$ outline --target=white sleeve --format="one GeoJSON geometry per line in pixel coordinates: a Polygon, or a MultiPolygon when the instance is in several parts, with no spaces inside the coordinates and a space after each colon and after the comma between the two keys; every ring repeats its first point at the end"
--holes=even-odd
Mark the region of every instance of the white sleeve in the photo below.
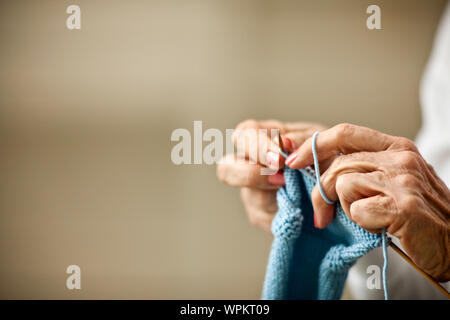
{"type": "Polygon", "coordinates": [[[433,49],[426,69],[422,78],[420,97],[422,110],[422,127],[416,141],[419,149],[422,155],[434,168],[442,180],[449,186],[450,184],[450,4],[448,4],[437,33],[433,49]]]}
{"type": "MultiPolygon", "coordinates": [[[[427,162],[432,165],[441,179],[449,186],[450,182],[450,4],[448,4],[439,26],[432,52],[422,79],[420,96],[422,111],[422,127],[416,141],[420,152],[427,162]]],[[[390,299],[445,299],[445,296],[441,293],[397,254],[389,248],[388,284],[390,299]]],[[[367,266],[376,265],[381,268],[383,264],[383,258],[381,250],[377,248],[359,260],[350,271],[346,289],[351,297],[358,299],[384,299],[383,290],[368,289],[366,282],[368,277],[367,266]]],[[[450,281],[443,285],[450,290],[450,281]]]]}

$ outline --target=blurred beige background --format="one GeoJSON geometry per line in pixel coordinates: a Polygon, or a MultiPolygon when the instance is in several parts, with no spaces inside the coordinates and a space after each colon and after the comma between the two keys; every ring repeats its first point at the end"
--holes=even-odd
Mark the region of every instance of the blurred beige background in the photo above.
{"type": "Polygon", "coordinates": [[[245,118],[318,121],[329,125],[345,121],[369,126],[391,134],[414,138],[420,125],[418,92],[420,77],[428,56],[444,1],[422,1],[246,0],[81,1],[77,0],[30,1],[2,0],[0,6],[0,298],[259,298],[272,236],[250,227],[239,199],[239,192],[220,184],[216,179],[214,166],[175,166],[170,162],[171,132],[178,127],[192,130],[194,120],[202,120],[204,128],[231,128],[245,118]],[[82,272],[82,289],[70,291],[65,288],[65,268],[71,264],[80,265],[82,272]],[[369,31],[365,26],[367,6],[371,4],[381,5],[383,30],[369,31]],[[81,31],[70,31],[65,27],[66,9],[69,4],[81,5],[82,27],[81,31]]]}

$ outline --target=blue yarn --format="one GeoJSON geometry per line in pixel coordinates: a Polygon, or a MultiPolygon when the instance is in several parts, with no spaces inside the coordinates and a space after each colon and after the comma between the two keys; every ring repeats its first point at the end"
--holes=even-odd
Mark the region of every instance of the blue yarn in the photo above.
{"type": "Polygon", "coordinates": [[[316,179],[318,184],[318,188],[320,193],[322,197],[325,202],[331,205],[335,204],[335,202],[328,199],[323,190],[320,180],[320,173],[318,157],[316,149],[316,139],[320,132],[315,132],[312,137],[312,151],[314,162],[316,179]]]}
{"type": "Polygon", "coordinates": [[[389,300],[388,290],[387,283],[387,276],[388,260],[387,247],[389,244],[389,240],[387,237],[385,228],[383,228],[382,231],[382,246],[384,262],[383,267],[382,273],[383,283],[383,287],[385,300],[389,300]]]}
{"type": "MultiPolygon", "coordinates": [[[[317,181],[319,181],[310,168],[295,170],[286,167],[284,173],[286,185],[277,192],[277,200],[279,208],[271,227],[274,238],[267,267],[262,297],[264,299],[337,299],[341,297],[348,271],[353,264],[362,256],[383,243],[383,249],[386,249],[386,235],[372,234],[358,226],[349,219],[337,201],[335,209],[335,219],[326,229],[316,229],[313,224],[313,210],[310,195],[317,181]]],[[[386,276],[387,258],[383,269],[383,281],[386,299],[387,295],[386,276]]],[[[316,163],[317,155],[314,148],[313,153],[316,163]]],[[[283,156],[287,156],[284,152],[280,151],[283,156]]],[[[320,171],[316,164],[316,172],[320,171]]]]}
{"type": "MultiPolygon", "coordinates": [[[[322,187],[320,179],[320,171],[318,157],[316,147],[316,143],[317,137],[320,132],[315,132],[312,137],[312,151],[315,169],[315,173],[318,187],[320,193],[324,201],[329,204],[334,204],[335,202],[328,199],[322,187]]],[[[382,241],[383,259],[384,259],[382,275],[383,281],[383,287],[385,300],[389,299],[388,295],[387,284],[387,276],[388,258],[387,251],[388,241],[385,228],[383,228],[382,233],[382,241]]]]}

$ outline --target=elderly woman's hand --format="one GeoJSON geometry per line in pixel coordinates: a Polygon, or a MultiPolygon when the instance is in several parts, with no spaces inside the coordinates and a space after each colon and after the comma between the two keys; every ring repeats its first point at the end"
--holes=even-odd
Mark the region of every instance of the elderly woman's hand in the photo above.
{"type": "Polygon", "coordinates": [[[274,168],[281,168],[284,163],[284,159],[278,154],[279,146],[275,142],[270,139],[270,129],[279,129],[281,136],[283,145],[286,151],[292,152],[316,131],[325,129],[325,127],[317,124],[300,122],[294,123],[284,123],[274,120],[261,121],[247,120],[238,125],[235,132],[234,139],[235,144],[238,149],[238,156],[240,153],[244,159],[235,159],[235,154],[227,154],[219,163],[217,169],[217,175],[220,180],[226,184],[241,188],[241,197],[249,219],[251,223],[269,232],[274,215],[277,211],[276,192],[280,187],[284,185],[284,178],[283,174],[279,172],[272,175],[265,175],[261,174],[261,169],[269,167],[274,168]],[[238,140],[247,138],[251,139],[256,136],[247,135],[249,130],[258,130],[261,129],[267,129],[267,135],[263,135],[259,134],[256,141],[250,141],[246,144],[241,144],[237,143],[238,140]],[[267,146],[268,152],[265,156],[259,157],[260,152],[252,153],[249,149],[250,145],[259,147],[263,145],[267,146]]]}
{"type": "MultiPolygon", "coordinates": [[[[322,132],[317,138],[316,145],[319,160],[324,160],[341,153],[326,170],[322,171],[321,182],[325,193],[330,200],[339,200],[345,212],[351,220],[370,232],[379,233],[383,227],[391,234],[399,238],[405,251],[422,269],[439,281],[450,281],[450,192],[444,182],[440,180],[432,168],[421,156],[413,142],[405,138],[390,136],[371,129],[348,124],[341,124],[322,132]]],[[[324,228],[332,221],[334,214],[334,206],[326,203],[322,198],[316,185],[311,195],[314,211],[315,227],[324,228]]],[[[299,169],[313,164],[313,157],[311,149],[311,137],[286,159],[286,166],[299,169]]]]}

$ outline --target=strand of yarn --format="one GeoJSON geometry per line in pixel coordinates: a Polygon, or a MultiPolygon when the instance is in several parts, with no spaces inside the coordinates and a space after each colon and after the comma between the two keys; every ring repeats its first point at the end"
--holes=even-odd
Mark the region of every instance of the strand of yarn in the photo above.
{"type": "Polygon", "coordinates": [[[387,274],[388,262],[387,247],[389,244],[389,239],[387,236],[386,232],[386,228],[382,228],[382,245],[383,257],[384,261],[382,273],[383,287],[385,300],[389,300],[388,290],[387,283],[387,274]]]}
{"type": "MultiPolygon", "coordinates": [[[[321,184],[320,177],[320,171],[317,151],[316,147],[316,143],[317,137],[320,132],[315,132],[312,137],[312,151],[314,163],[315,174],[319,191],[324,201],[329,204],[335,204],[335,201],[329,200],[324,191],[321,184]]],[[[387,274],[388,262],[387,247],[389,244],[389,239],[387,236],[385,227],[383,228],[381,236],[382,238],[382,244],[383,258],[384,260],[382,272],[383,287],[385,300],[389,299],[388,293],[387,280],[387,274]]],[[[284,152],[281,148],[279,151],[281,155],[285,158],[289,155],[284,152]]]]}
{"type": "Polygon", "coordinates": [[[331,205],[335,204],[335,202],[328,199],[323,190],[320,180],[320,174],[318,157],[316,147],[316,139],[320,132],[316,132],[313,134],[312,141],[312,151],[314,162],[315,172],[318,188],[321,195],[323,199],[326,203],[331,205]]]}

